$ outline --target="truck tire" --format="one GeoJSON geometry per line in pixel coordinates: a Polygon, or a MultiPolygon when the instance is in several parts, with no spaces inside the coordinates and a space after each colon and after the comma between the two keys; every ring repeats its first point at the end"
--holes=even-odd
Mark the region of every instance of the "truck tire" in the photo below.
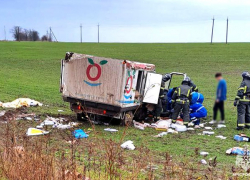
{"type": "Polygon", "coordinates": [[[133,123],[133,119],[134,115],[132,111],[127,111],[129,112],[126,112],[123,119],[122,120],[122,125],[125,126],[131,126],[133,123]]]}
{"type": "Polygon", "coordinates": [[[77,120],[80,121],[86,121],[87,119],[85,114],[83,113],[77,113],[77,120]]]}

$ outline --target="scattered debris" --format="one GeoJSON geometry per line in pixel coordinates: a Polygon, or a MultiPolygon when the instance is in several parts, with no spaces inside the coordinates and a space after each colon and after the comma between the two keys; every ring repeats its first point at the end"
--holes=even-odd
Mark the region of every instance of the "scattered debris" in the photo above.
{"type": "Polygon", "coordinates": [[[203,159],[199,162],[201,162],[201,164],[207,165],[207,161],[204,159],[203,159]]]}
{"type": "Polygon", "coordinates": [[[204,124],[205,126],[204,122],[203,124],[199,124],[200,127],[203,128],[204,128],[204,124]]]}
{"type": "Polygon", "coordinates": [[[185,125],[181,125],[177,124],[175,126],[175,130],[179,132],[183,132],[187,131],[187,127],[185,125]]]}
{"type": "Polygon", "coordinates": [[[73,131],[73,134],[75,138],[79,139],[84,138],[86,138],[90,135],[88,135],[81,129],[80,129],[73,131]]]}
{"type": "Polygon", "coordinates": [[[191,127],[187,128],[188,131],[194,131],[195,129],[191,127]]]}
{"type": "Polygon", "coordinates": [[[250,142],[250,137],[249,137],[244,134],[238,134],[240,135],[235,135],[234,138],[234,140],[241,142],[243,141],[248,142],[250,142]]]}
{"type": "Polygon", "coordinates": [[[167,132],[164,132],[160,133],[157,135],[153,137],[162,137],[168,134],[167,132]]]}
{"type": "Polygon", "coordinates": [[[223,124],[219,124],[218,123],[217,128],[223,128],[227,126],[223,124]]]}
{"type": "Polygon", "coordinates": [[[0,116],[4,116],[6,111],[0,111],[0,116]]]}
{"type": "Polygon", "coordinates": [[[115,132],[119,131],[118,130],[110,128],[106,128],[105,130],[104,128],[104,131],[115,132]]]}
{"type": "Polygon", "coordinates": [[[135,149],[134,143],[133,145],[133,141],[129,140],[125,142],[120,146],[124,149],[133,150],[135,149]]]}
{"type": "Polygon", "coordinates": [[[151,164],[147,166],[147,169],[153,170],[157,170],[158,168],[158,166],[151,164]]]}
{"type": "Polygon", "coordinates": [[[201,153],[200,151],[200,155],[205,156],[206,156],[210,153],[202,151],[201,153]]]}
{"type": "Polygon", "coordinates": [[[212,131],[203,131],[203,135],[213,135],[215,133],[212,131]]]}
{"type": "Polygon", "coordinates": [[[65,110],[58,110],[58,112],[63,112],[65,110]]]}
{"type": "Polygon", "coordinates": [[[144,130],[144,126],[140,125],[142,123],[134,123],[134,127],[141,130],[144,130]]]}
{"type": "Polygon", "coordinates": [[[31,117],[27,117],[24,119],[28,120],[32,120],[32,118],[31,117]]]}
{"type": "Polygon", "coordinates": [[[179,132],[174,130],[170,128],[166,131],[169,133],[170,133],[179,134],[177,133],[179,132]]]}
{"type": "Polygon", "coordinates": [[[17,99],[11,102],[4,103],[0,102],[0,106],[4,108],[19,108],[25,106],[23,107],[38,106],[42,106],[43,104],[37,101],[33,100],[29,98],[21,98],[17,99]]]}
{"type": "Polygon", "coordinates": [[[50,133],[48,131],[44,131],[36,128],[29,128],[26,134],[28,136],[29,136],[44,135],[50,133]]]}
{"type": "Polygon", "coordinates": [[[249,150],[243,149],[245,148],[238,147],[234,147],[229,149],[226,151],[226,154],[231,155],[231,154],[234,155],[243,155],[241,156],[245,155],[248,155],[249,157],[249,150]]]}
{"type": "Polygon", "coordinates": [[[211,127],[204,127],[205,130],[213,130],[213,128],[211,127]]]}
{"type": "Polygon", "coordinates": [[[218,138],[223,139],[223,140],[227,138],[228,137],[225,137],[221,135],[215,137],[218,138]]]}

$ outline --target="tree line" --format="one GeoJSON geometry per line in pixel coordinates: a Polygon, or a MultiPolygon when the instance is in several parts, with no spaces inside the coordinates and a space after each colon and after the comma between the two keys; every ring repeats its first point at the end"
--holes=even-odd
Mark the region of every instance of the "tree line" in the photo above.
{"type": "Polygon", "coordinates": [[[11,30],[11,32],[15,41],[41,41],[39,40],[44,41],[51,41],[51,37],[47,35],[43,35],[40,39],[39,33],[38,31],[31,29],[25,29],[19,26],[14,26],[11,30]]]}

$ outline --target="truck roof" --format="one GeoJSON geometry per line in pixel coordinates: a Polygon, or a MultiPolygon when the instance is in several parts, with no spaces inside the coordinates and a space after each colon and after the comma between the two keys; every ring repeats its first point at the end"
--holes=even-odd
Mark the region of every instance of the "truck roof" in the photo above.
{"type": "MultiPolygon", "coordinates": [[[[103,57],[99,57],[99,58],[112,60],[120,61],[124,64],[126,64],[127,68],[129,68],[138,70],[142,69],[141,70],[151,71],[155,71],[155,65],[153,64],[139,62],[135,61],[125,60],[110,58],[103,57]]],[[[65,60],[71,61],[79,59],[89,58],[98,57],[93,55],[82,54],[67,52],[65,58],[65,60]]]]}

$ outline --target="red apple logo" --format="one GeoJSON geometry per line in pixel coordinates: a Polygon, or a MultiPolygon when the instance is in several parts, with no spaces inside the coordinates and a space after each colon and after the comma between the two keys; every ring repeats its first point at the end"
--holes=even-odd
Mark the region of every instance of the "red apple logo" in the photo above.
{"type": "MultiPolygon", "coordinates": [[[[102,70],[100,65],[104,65],[108,62],[107,60],[103,60],[99,62],[101,63],[97,64],[92,60],[94,59],[88,58],[88,62],[91,64],[87,67],[86,72],[87,78],[91,81],[97,81],[101,76],[102,70]],[[97,68],[97,74],[95,76],[91,76],[90,73],[90,72],[92,68],[97,68]]],[[[102,84],[103,83],[92,83],[84,80],[85,83],[91,86],[98,86],[102,84]]]]}

